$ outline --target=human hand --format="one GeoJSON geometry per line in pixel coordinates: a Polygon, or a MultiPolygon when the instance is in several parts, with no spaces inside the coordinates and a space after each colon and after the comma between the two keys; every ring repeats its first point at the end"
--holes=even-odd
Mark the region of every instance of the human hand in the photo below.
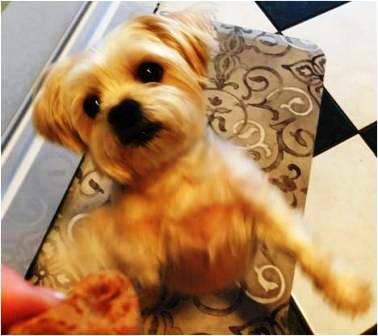
{"type": "Polygon", "coordinates": [[[1,267],[1,313],[2,325],[1,330],[3,334],[11,325],[15,323],[31,317],[47,309],[51,306],[57,303],[64,298],[64,294],[52,290],[47,288],[37,287],[33,286],[27,282],[19,275],[8,267],[3,265],[1,267]]]}

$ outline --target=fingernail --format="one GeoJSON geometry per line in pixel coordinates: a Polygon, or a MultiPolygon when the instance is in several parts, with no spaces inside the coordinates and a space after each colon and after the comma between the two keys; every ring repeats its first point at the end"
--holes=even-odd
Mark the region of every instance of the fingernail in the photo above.
{"type": "Polygon", "coordinates": [[[35,287],[43,296],[56,300],[62,300],[66,298],[66,297],[65,293],[54,290],[49,288],[41,287],[35,287]]]}

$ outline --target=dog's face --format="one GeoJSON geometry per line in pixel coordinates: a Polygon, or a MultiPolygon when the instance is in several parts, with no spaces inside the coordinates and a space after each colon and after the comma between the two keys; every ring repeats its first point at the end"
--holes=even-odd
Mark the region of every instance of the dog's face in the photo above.
{"type": "Polygon", "coordinates": [[[53,66],[35,102],[33,118],[35,126],[40,133],[51,141],[59,143],[75,151],[88,151],[99,169],[121,183],[126,183],[135,176],[146,174],[169,162],[186,150],[203,136],[205,124],[203,93],[201,84],[205,75],[214,39],[210,23],[207,19],[194,15],[178,14],[169,18],[152,15],[140,17],[110,34],[103,47],[65,60],[53,66]]]}

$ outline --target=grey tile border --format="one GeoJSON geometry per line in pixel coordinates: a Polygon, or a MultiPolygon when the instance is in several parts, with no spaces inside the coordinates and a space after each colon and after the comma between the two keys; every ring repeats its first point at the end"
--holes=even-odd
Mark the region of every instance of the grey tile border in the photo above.
{"type": "Polygon", "coordinates": [[[2,70],[2,99],[1,106],[2,110],[1,119],[2,123],[1,128],[3,134],[18,109],[23,104],[23,100],[35,80],[38,76],[56,46],[65,34],[67,28],[84,6],[86,2],[59,2],[13,2],[7,6],[6,10],[2,14],[2,58],[1,62],[2,70]]]}
{"type": "MultiPolygon", "coordinates": [[[[73,20],[62,37],[58,42],[57,45],[45,63],[45,65],[40,69],[39,74],[36,78],[32,83],[31,87],[26,94],[25,97],[16,93],[11,94],[18,97],[14,98],[21,102],[20,105],[16,111],[7,117],[8,121],[3,131],[2,128],[1,147],[1,151],[5,148],[13,133],[18,126],[32,100],[32,96],[37,92],[43,81],[43,74],[48,65],[54,62],[59,56],[62,51],[70,40],[74,31],[76,30],[77,26],[81,21],[86,12],[89,7],[89,3],[85,3],[80,8],[73,20]]],[[[11,88],[9,88],[8,92],[12,92],[11,88]]],[[[32,65],[33,69],[36,66],[32,65]]],[[[5,96],[8,94],[5,92],[5,96]]]]}

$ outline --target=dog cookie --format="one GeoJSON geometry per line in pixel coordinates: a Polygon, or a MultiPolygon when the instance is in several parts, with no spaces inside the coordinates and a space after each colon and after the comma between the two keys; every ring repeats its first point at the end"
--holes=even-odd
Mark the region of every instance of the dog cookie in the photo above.
{"type": "Polygon", "coordinates": [[[88,276],[79,283],[68,297],[60,303],[39,315],[28,320],[17,324],[10,328],[9,334],[138,334],[141,330],[141,323],[138,299],[130,281],[123,274],[116,272],[103,272],[97,274],[88,276]]]}

